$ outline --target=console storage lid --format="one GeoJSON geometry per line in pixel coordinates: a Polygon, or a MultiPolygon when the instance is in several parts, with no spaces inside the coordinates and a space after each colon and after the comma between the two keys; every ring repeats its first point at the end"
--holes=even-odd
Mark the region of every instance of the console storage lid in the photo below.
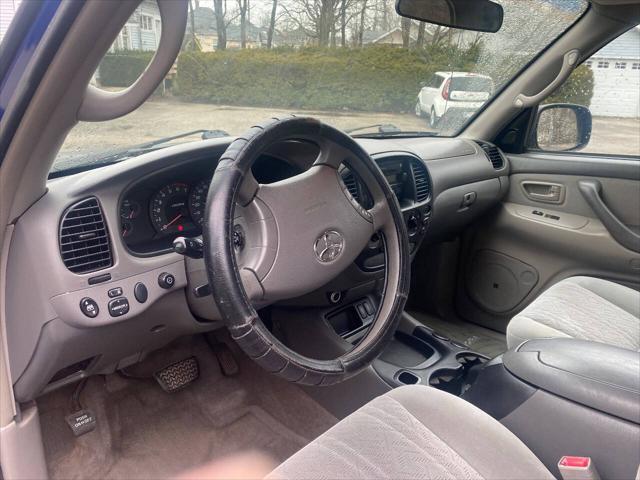
{"type": "Polygon", "coordinates": [[[524,381],[550,393],[635,423],[640,425],[640,353],[630,350],[599,343],[567,338],[528,340],[518,347],[505,353],[503,359],[504,365],[511,373],[524,381]]]}

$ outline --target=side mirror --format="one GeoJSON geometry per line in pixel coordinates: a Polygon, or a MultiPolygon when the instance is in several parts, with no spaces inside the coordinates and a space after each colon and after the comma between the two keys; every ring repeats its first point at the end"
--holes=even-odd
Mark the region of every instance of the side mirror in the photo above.
{"type": "Polygon", "coordinates": [[[592,117],[588,107],[572,104],[549,104],[540,106],[537,113],[530,143],[531,147],[539,150],[560,152],[578,150],[583,148],[589,143],[592,127],[592,117]]]}
{"type": "Polygon", "coordinates": [[[424,81],[420,81],[422,82],[419,82],[420,87],[426,87],[428,84],[428,82],[424,81]]]}
{"type": "Polygon", "coordinates": [[[396,12],[401,16],[449,27],[468,30],[495,33],[501,28],[504,14],[502,6],[490,0],[396,0],[396,12]]]}

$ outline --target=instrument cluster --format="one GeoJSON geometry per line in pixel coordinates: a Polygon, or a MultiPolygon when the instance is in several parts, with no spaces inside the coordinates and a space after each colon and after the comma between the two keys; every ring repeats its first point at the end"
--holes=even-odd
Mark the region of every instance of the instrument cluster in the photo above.
{"type": "MultiPolygon", "coordinates": [[[[196,236],[201,234],[204,222],[206,201],[215,165],[208,159],[180,165],[167,171],[159,172],[139,181],[124,194],[119,206],[120,234],[125,244],[132,253],[139,255],[153,255],[170,250],[173,240],[179,236],[196,236]]],[[[253,173],[258,183],[272,183],[299,174],[302,170],[278,158],[264,154],[254,165],[253,173]]]]}

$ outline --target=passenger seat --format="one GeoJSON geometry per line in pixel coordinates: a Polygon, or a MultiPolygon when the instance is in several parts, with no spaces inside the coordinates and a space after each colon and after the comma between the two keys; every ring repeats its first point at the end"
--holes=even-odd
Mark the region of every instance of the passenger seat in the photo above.
{"type": "Polygon", "coordinates": [[[599,342],[640,352],[640,292],[613,282],[591,277],[577,276],[563,280],[549,288],[521,312],[512,319],[507,327],[507,345],[511,349],[528,339],[558,337],[568,337],[599,342]]]}

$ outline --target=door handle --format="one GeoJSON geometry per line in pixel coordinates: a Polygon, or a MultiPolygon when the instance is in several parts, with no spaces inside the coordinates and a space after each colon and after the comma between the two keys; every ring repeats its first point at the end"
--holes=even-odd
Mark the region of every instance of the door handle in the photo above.
{"type": "Polygon", "coordinates": [[[588,204],[614,239],[620,244],[626,248],[635,252],[640,252],[640,236],[627,227],[623,222],[619,220],[611,210],[606,205],[601,196],[602,186],[600,182],[582,180],[578,182],[578,187],[588,204]]]}
{"type": "Polygon", "coordinates": [[[521,185],[526,196],[531,200],[539,202],[558,204],[564,200],[564,192],[565,190],[564,185],[560,184],[537,181],[523,181],[521,185]]]}

